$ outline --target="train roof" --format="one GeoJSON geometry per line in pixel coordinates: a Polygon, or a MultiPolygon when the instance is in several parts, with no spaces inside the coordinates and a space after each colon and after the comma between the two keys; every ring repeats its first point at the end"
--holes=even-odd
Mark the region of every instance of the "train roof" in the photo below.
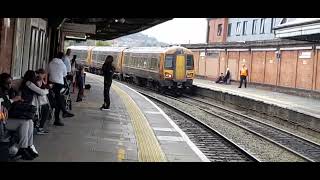
{"type": "Polygon", "coordinates": [[[101,46],[97,46],[99,47],[93,46],[71,46],[67,48],[69,49],[78,50],[87,50],[91,49],[94,51],[104,51],[123,52],[121,51],[132,53],[170,53],[175,51],[178,49],[182,49],[187,52],[190,53],[192,53],[192,51],[184,47],[180,46],[162,47],[130,47],[132,48],[124,47],[119,47],[101,46]]]}
{"type": "Polygon", "coordinates": [[[94,47],[95,46],[70,46],[66,49],[79,50],[87,50],[94,47]]]}
{"type": "Polygon", "coordinates": [[[97,46],[99,47],[95,47],[94,46],[93,51],[108,51],[121,52],[127,48],[128,47],[117,47],[103,46],[97,46]]]}
{"type": "Polygon", "coordinates": [[[183,49],[183,50],[188,52],[191,53],[191,50],[188,49],[184,47],[180,46],[173,46],[169,47],[134,47],[124,50],[124,52],[141,53],[164,53],[173,51],[179,49],[183,49]]]}

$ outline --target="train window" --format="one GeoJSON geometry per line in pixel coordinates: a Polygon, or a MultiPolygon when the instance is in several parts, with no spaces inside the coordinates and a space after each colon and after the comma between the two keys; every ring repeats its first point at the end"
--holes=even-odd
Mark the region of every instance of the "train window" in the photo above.
{"type": "Polygon", "coordinates": [[[134,67],[138,67],[138,65],[139,61],[138,63],[139,59],[136,57],[134,57],[134,67]]]}
{"type": "Polygon", "coordinates": [[[113,58],[113,64],[116,65],[118,64],[118,56],[116,55],[113,56],[114,60],[113,58]]]}
{"type": "Polygon", "coordinates": [[[137,60],[136,56],[135,58],[134,56],[132,59],[132,65],[133,67],[137,67],[137,62],[138,64],[137,60]]]}
{"type": "Polygon", "coordinates": [[[157,59],[156,58],[152,58],[151,61],[150,69],[153,70],[157,69],[157,59]]]}
{"type": "Polygon", "coordinates": [[[174,55],[166,55],[165,62],[165,68],[168,69],[172,69],[173,67],[174,59],[174,55]]]}
{"type": "Polygon", "coordinates": [[[123,64],[126,65],[127,65],[127,60],[128,60],[126,55],[124,55],[124,60],[123,64]]]}
{"type": "Polygon", "coordinates": [[[125,55],[125,65],[127,65],[128,67],[129,63],[129,56],[127,55],[125,55]]]}
{"type": "Polygon", "coordinates": [[[130,66],[133,66],[134,62],[134,58],[132,57],[127,60],[129,60],[128,63],[130,66]]]}
{"type": "Polygon", "coordinates": [[[186,64],[187,69],[189,70],[193,69],[194,66],[193,55],[187,55],[187,59],[186,64]]]}
{"type": "Polygon", "coordinates": [[[138,65],[139,68],[143,68],[143,66],[144,60],[141,58],[139,58],[138,65]]]}
{"type": "Polygon", "coordinates": [[[132,66],[134,65],[134,58],[132,56],[130,60],[129,58],[129,65],[132,66]]]}

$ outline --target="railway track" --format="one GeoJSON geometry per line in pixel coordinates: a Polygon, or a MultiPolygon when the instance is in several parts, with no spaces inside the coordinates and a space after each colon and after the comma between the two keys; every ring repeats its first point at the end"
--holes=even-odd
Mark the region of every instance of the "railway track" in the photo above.
{"type": "Polygon", "coordinates": [[[191,141],[193,141],[198,148],[205,154],[210,161],[215,162],[257,162],[258,160],[240,147],[224,136],[190,114],[172,105],[171,104],[140,90],[138,92],[151,99],[163,105],[172,109],[176,112],[178,112],[178,118],[173,118],[176,124],[187,134],[191,141]]]}
{"type": "Polygon", "coordinates": [[[281,129],[260,121],[252,117],[234,111],[211,102],[207,102],[198,98],[187,96],[182,97],[184,98],[172,98],[183,103],[187,103],[190,105],[195,106],[204,111],[215,116],[231,123],[235,125],[261,137],[273,143],[278,145],[308,161],[315,162],[320,162],[320,145],[316,143],[281,129]]]}

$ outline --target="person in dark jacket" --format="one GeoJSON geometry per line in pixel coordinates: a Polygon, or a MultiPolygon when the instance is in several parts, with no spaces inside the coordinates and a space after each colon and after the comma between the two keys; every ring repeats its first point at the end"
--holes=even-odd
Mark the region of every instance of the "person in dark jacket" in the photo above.
{"type": "MultiPolygon", "coordinates": [[[[6,128],[9,130],[18,132],[19,139],[18,146],[19,149],[15,156],[17,156],[16,157],[21,155],[23,160],[32,160],[37,157],[38,157],[38,153],[35,148],[33,142],[33,133],[34,125],[32,119],[7,119],[6,117],[6,128]]],[[[9,111],[12,106],[14,102],[22,101],[23,99],[19,96],[10,96],[10,95],[14,94],[9,92],[13,90],[11,86],[12,82],[12,78],[9,74],[5,73],[1,73],[3,74],[0,74],[0,99],[2,99],[2,105],[1,109],[5,108],[7,112],[9,111]]]]}
{"type": "Polygon", "coordinates": [[[113,57],[109,55],[106,58],[105,62],[102,67],[102,69],[104,77],[104,103],[100,109],[102,110],[106,110],[110,109],[110,98],[109,93],[112,82],[112,78],[115,70],[115,68],[112,64],[113,60],[113,57]]]}
{"type": "Polygon", "coordinates": [[[218,79],[214,82],[219,83],[223,82],[224,76],[222,72],[221,75],[217,78],[218,79]]]}
{"type": "Polygon", "coordinates": [[[78,102],[82,101],[83,96],[84,92],[84,67],[81,65],[80,65],[78,70],[76,74],[76,82],[78,89],[79,89],[77,98],[76,102],[78,102]]]}
{"type": "Polygon", "coordinates": [[[226,73],[226,75],[225,75],[223,80],[225,84],[230,84],[231,76],[229,68],[227,68],[226,73]]]}

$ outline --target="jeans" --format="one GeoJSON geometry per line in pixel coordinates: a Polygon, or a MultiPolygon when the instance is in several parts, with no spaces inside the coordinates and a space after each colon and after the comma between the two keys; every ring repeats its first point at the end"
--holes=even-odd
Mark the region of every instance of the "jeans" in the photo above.
{"type": "Polygon", "coordinates": [[[38,127],[43,128],[44,126],[46,121],[48,120],[50,113],[49,105],[47,104],[43,104],[45,105],[41,105],[40,121],[40,126],[38,127]]]}
{"type": "Polygon", "coordinates": [[[63,113],[67,113],[65,101],[65,96],[60,93],[61,89],[65,86],[61,84],[54,83],[53,90],[55,94],[55,103],[56,101],[55,108],[55,121],[60,121],[60,116],[59,118],[60,112],[61,110],[63,113]]]}
{"type": "Polygon", "coordinates": [[[240,86],[239,86],[241,89],[242,85],[242,84],[244,80],[245,89],[247,86],[247,81],[246,76],[240,76],[240,86]]]}
{"type": "Polygon", "coordinates": [[[33,145],[33,136],[34,124],[32,120],[18,119],[8,119],[6,127],[8,130],[17,131],[18,133],[19,138],[19,142],[18,147],[21,148],[27,148],[33,145]]]}
{"type": "Polygon", "coordinates": [[[104,104],[106,108],[109,108],[110,106],[110,97],[109,93],[111,85],[112,84],[104,84],[104,104]]]}

